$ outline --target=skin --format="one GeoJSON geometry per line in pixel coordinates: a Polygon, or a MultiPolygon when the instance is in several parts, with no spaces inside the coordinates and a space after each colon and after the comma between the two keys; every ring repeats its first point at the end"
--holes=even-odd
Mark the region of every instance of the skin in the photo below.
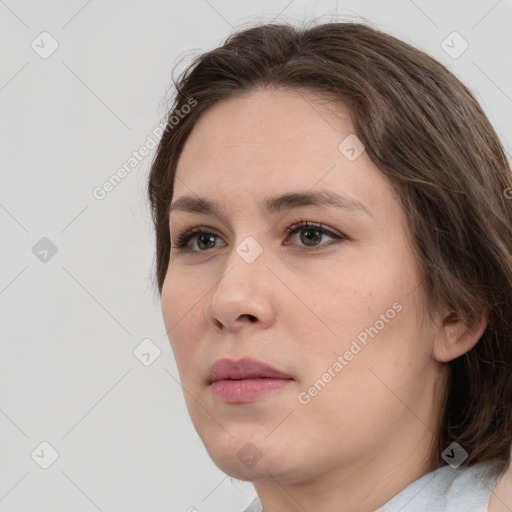
{"type": "Polygon", "coordinates": [[[337,147],[353,130],[348,113],[328,105],[312,93],[261,89],[246,96],[220,102],[202,114],[186,142],[177,167],[173,201],[190,194],[220,202],[222,216],[174,211],[169,218],[172,244],[190,226],[206,226],[205,232],[214,234],[215,245],[199,244],[197,234],[189,242],[190,253],[173,248],[162,292],[162,310],[192,421],[215,465],[234,478],[253,482],[266,512],[304,511],[373,512],[413,481],[437,467],[431,456],[442,392],[446,382],[446,362],[473,348],[486,327],[485,318],[469,333],[452,311],[443,311],[436,321],[424,318],[420,269],[408,241],[408,223],[388,181],[364,152],[352,162],[337,147]],[[214,397],[206,378],[213,361],[224,357],[235,359],[250,357],[269,364],[294,378],[282,389],[248,404],[227,404],[214,397]],[[365,203],[372,215],[331,207],[307,206],[273,215],[259,211],[262,200],[288,191],[328,189],[365,203]],[[350,347],[358,334],[371,326],[397,302],[403,308],[306,404],[299,403],[298,394],[308,390],[350,347]],[[325,233],[308,246],[304,229],[291,235],[285,229],[301,220],[324,224],[325,228],[348,239],[335,240],[325,233]],[[248,264],[235,250],[250,235],[264,250],[256,260],[248,264]],[[236,456],[239,450],[251,441],[262,457],[249,468],[236,456]]]}
{"type": "Polygon", "coordinates": [[[512,509],[512,463],[502,476],[491,495],[488,508],[488,512],[510,512],[512,509]]]}

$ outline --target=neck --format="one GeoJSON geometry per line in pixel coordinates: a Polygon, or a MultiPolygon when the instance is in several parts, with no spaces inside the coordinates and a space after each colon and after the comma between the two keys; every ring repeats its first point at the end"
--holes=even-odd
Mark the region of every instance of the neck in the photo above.
{"type": "Polygon", "coordinates": [[[326,512],[374,512],[385,504],[415,480],[441,466],[430,462],[422,464],[407,465],[404,459],[401,464],[391,467],[375,463],[369,470],[361,468],[335,472],[330,471],[330,475],[324,474],[313,482],[282,483],[275,479],[255,484],[256,491],[263,507],[263,512],[312,512],[319,510],[326,512]]]}
{"type": "Polygon", "coordinates": [[[315,478],[282,481],[277,475],[253,483],[265,512],[312,512],[318,510],[325,512],[373,512],[382,506],[407,486],[422,476],[441,466],[431,458],[432,436],[425,436],[425,425],[418,424],[416,430],[408,425],[408,436],[398,436],[387,444],[386,448],[376,456],[342,466],[323,468],[322,473],[315,472],[315,478]]]}

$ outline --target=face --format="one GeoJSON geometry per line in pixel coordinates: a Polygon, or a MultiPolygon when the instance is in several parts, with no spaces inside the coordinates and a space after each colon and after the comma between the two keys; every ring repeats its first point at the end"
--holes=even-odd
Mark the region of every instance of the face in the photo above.
{"type": "Polygon", "coordinates": [[[245,97],[223,101],[204,113],[188,137],[177,167],[170,223],[172,250],[162,292],[162,310],[192,421],[215,465],[237,479],[256,481],[270,477],[290,482],[300,482],[342,467],[362,471],[369,464],[426,456],[433,416],[439,396],[440,366],[432,357],[434,331],[422,321],[420,270],[408,243],[407,221],[388,181],[356,143],[348,114],[339,109],[336,114],[311,93],[260,90],[245,97]],[[247,357],[273,367],[288,379],[267,378],[253,365],[239,381],[225,376],[211,385],[210,368],[218,359],[235,362],[247,357]],[[215,210],[180,201],[186,195],[214,203],[215,210]],[[177,248],[181,235],[194,226],[201,230],[192,232],[181,248],[177,248]],[[328,193],[339,201],[325,201],[328,193]],[[315,202],[306,196],[317,193],[315,202]],[[269,201],[287,195],[282,201],[269,201]]]}

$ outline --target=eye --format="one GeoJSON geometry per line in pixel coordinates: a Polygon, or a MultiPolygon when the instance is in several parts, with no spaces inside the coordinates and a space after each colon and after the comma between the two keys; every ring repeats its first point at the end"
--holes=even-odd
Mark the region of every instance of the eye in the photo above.
{"type": "Polygon", "coordinates": [[[300,234],[300,240],[304,245],[306,247],[316,247],[325,245],[327,244],[321,244],[315,243],[323,239],[326,235],[329,237],[336,240],[347,240],[347,238],[341,235],[336,234],[329,230],[319,223],[310,222],[306,220],[302,220],[286,229],[290,235],[300,234]]]}
{"type": "Polygon", "coordinates": [[[179,251],[196,252],[205,252],[191,249],[189,246],[192,239],[200,246],[202,245],[210,248],[215,245],[215,239],[219,237],[205,226],[196,226],[186,230],[185,232],[179,235],[176,244],[172,244],[171,247],[179,251]]]}
{"type": "MultiPolygon", "coordinates": [[[[216,239],[221,238],[206,226],[194,226],[179,235],[176,243],[171,246],[178,251],[191,252],[202,252],[215,247],[216,239]],[[195,249],[190,247],[192,241],[197,244],[195,249]],[[197,251],[197,247],[203,247],[197,251]]],[[[290,234],[292,239],[297,234],[301,233],[300,240],[303,249],[309,247],[315,249],[316,247],[326,245],[318,243],[326,236],[336,240],[347,240],[347,238],[332,232],[319,223],[310,222],[306,220],[302,220],[287,228],[286,231],[290,234]]]]}

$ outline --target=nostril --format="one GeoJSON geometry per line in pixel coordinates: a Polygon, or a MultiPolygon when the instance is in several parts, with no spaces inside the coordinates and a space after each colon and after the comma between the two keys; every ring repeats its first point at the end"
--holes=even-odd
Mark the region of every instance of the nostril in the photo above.
{"type": "Polygon", "coordinates": [[[223,331],[224,327],[224,325],[219,320],[215,319],[214,319],[212,323],[214,328],[220,331],[223,331]]]}
{"type": "Polygon", "coordinates": [[[257,321],[257,317],[253,316],[255,315],[247,314],[243,314],[238,317],[239,322],[241,320],[248,319],[249,321],[249,322],[253,323],[257,321]]]}

